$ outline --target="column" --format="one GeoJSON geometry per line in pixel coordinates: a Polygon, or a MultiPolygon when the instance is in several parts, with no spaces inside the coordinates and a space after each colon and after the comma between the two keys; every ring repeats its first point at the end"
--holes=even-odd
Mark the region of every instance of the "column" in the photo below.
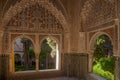
{"type": "Polygon", "coordinates": [[[39,35],[37,33],[35,36],[35,45],[34,43],[35,49],[34,48],[35,56],[36,66],[36,70],[38,73],[39,69],[39,58],[40,48],[39,35]]]}
{"type": "Polygon", "coordinates": [[[10,72],[13,73],[15,72],[15,65],[14,54],[14,50],[13,47],[11,52],[9,52],[10,57],[9,55],[10,59],[9,63],[10,67],[10,72]]]}
{"type": "Polygon", "coordinates": [[[90,51],[89,54],[89,72],[93,72],[93,51],[90,51]]]}
{"type": "Polygon", "coordinates": [[[38,73],[39,69],[39,55],[40,54],[36,53],[36,59],[35,57],[36,65],[36,70],[38,73]]]}

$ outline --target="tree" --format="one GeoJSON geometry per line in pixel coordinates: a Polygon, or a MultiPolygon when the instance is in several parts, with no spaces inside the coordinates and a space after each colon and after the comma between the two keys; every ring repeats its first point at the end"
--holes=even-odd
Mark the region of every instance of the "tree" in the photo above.
{"type": "Polygon", "coordinates": [[[33,48],[29,48],[29,55],[30,59],[34,58],[35,56],[34,49],[33,48]]]}
{"type": "Polygon", "coordinates": [[[49,56],[52,50],[48,43],[46,42],[48,42],[47,39],[45,39],[42,44],[41,47],[40,60],[40,64],[46,69],[48,69],[49,65],[48,62],[49,64],[49,56]]]}
{"type": "Polygon", "coordinates": [[[31,44],[31,41],[29,39],[23,38],[22,39],[23,46],[24,52],[24,56],[25,66],[26,70],[28,70],[30,65],[29,56],[29,48],[31,44]]]}
{"type": "Polygon", "coordinates": [[[56,41],[49,38],[47,38],[47,43],[52,49],[51,53],[51,57],[54,58],[56,55],[56,41]]]}
{"type": "Polygon", "coordinates": [[[104,35],[100,35],[102,36],[98,37],[98,39],[97,39],[95,44],[94,47],[95,51],[94,49],[94,62],[93,66],[94,64],[93,68],[93,72],[101,76],[106,78],[108,80],[114,80],[114,72],[115,60],[113,56],[112,58],[113,54],[113,47],[111,42],[108,36],[104,35]]]}
{"type": "MultiPolygon", "coordinates": [[[[40,64],[43,65],[44,68],[46,69],[51,68],[51,66],[54,66],[55,67],[54,65],[51,65],[51,61],[54,61],[55,62],[55,60],[54,59],[56,58],[56,41],[51,39],[51,38],[47,38],[43,41],[42,45],[41,45],[41,53],[40,53],[40,64]],[[51,65],[51,66],[50,66],[51,65]]],[[[52,62],[53,63],[53,62],[52,62]]]]}
{"type": "Polygon", "coordinates": [[[97,39],[95,44],[94,47],[95,51],[94,49],[94,60],[97,61],[101,58],[104,57],[109,57],[113,55],[113,47],[110,40],[108,36],[104,35],[100,35],[102,36],[98,37],[98,39],[97,39]]]}

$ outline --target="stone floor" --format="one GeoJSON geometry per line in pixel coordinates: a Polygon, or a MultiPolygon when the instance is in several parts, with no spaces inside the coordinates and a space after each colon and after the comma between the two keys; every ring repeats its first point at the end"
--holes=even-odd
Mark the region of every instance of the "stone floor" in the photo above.
{"type": "Polygon", "coordinates": [[[39,79],[42,80],[79,80],[76,78],[72,78],[62,77],[58,77],[60,78],[56,78],[46,79],[39,79]]]}

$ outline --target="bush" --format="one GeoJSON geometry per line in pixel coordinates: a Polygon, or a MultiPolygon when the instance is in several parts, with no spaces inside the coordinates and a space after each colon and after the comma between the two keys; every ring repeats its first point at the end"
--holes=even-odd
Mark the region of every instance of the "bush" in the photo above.
{"type": "Polygon", "coordinates": [[[93,71],[94,73],[99,75],[107,79],[108,80],[114,80],[114,58],[101,58],[96,64],[95,66],[94,64],[93,71]]]}

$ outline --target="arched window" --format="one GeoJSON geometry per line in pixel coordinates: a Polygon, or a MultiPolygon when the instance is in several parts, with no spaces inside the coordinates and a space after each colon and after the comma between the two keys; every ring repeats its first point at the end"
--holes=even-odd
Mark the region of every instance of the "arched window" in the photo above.
{"type": "Polygon", "coordinates": [[[32,43],[30,39],[24,38],[19,38],[15,40],[14,45],[14,55],[15,69],[16,73],[18,71],[22,71],[35,70],[35,57],[34,48],[32,43]]]}
{"type": "Polygon", "coordinates": [[[96,73],[96,74],[101,76],[107,79],[108,80],[114,80],[114,74],[115,60],[113,56],[113,47],[112,43],[110,39],[107,35],[103,35],[99,36],[96,40],[95,45],[94,43],[94,48],[93,63],[93,72],[96,73]]]}
{"type": "Polygon", "coordinates": [[[58,42],[57,44],[56,40],[49,38],[45,38],[47,39],[44,39],[41,45],[41,51],[39,57],[39,69],[42,70],[54,69],[58,69],[59,59],[58,42]]]}

